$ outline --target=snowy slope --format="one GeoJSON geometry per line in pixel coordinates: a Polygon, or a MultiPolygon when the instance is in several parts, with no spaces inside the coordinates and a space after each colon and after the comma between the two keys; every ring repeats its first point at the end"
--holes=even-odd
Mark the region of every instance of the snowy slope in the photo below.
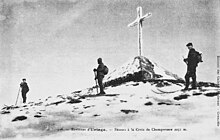
{"type": "Polygon", "coordinates": [[[129,82],[120,86],[107,88],[105,92],[112,96],[91,96],[96,94],[95,89],[89,91],[87,90],[74,92],[71,94],[58,95],[55,97],[49,97],[35,102],[31,102],[26,105],[17,107],[11,106],[4,107],[1,111],[0,120],[0,138],[15,139],[37,139],[42,138],[47,140],[51,139],[55,140],[64,139],[118,139],[122,138],[131,139],[142,139],[173,140],[178,139],[182,140],[191,139],[197,140],[201,139],[204,140],[209,139],[214,140],[219,138],[220,134],[220,130],[216,128],[216,97],[219,93],[220,89],[214,86],[201,86],[199,90],[187,91],[185,92],[179,91],[168,94],[152,92],[158,89],[181,89],[183,85],[170,83],[171,82],[164,81],[166,86],[161,86],[161,83],[150,82],[146,83],[138,82],[129,82]],[[139,131],[130,132],[131,128],[139,130],[139,131]],[[174,131],[174,129],[182,129],[180,132],[174,131]],[[168,131],[168,129],[173,129],[172,131],[168,131]],[[182,130],[186,128],[186,132],[182,130]]]}
{"type": "Polygon", "coordinates": [[[161,67],[156,63],[143,56],[138,56],[136,57],[131,59],[127,62],[121,66],[113,70],[105,77],[104,81],[107,82],[118,79],[119,78],[125,78],[135,74],[135,73],[137,74],[143,71],[143,78],[146,79],[173,79],[171,80],[181,79],[181,78],[169,71],[161,67]]]}
{"type": "Polygon", "coordinates": [[[95,87],[85,89],[68,94],[58,95],[54,97],[50,97],[23,105],[17,106],[4,106],[0,111],[0,139],[10,139],[14,140],[27,139],[43,139],[47,140],[74,139],[92,139],[96,140],[111,139],[128,139],[141,140],[145,139],[152,140],[184,140],[188,139],[199,140],[208,140],[206,139],[217,140],[220,136],[220,129],[216,128],[216,122],[217,114],[215,97],[219,96],[220,90],[215,83],[199,82],[199,90],[184,91],[180,90],[185,86],[181,83],[174,79],[179,79],[176,75],[166,70],[144,57],[135,57],[135,58],[107,75],[105,80],[111,84],[111,81],[116,81],[121,80],[121,84],[114,86],[106,86],[105,92],[108,94],[104,96],[98,96],[95,87]],[[161,79],[159,80],[145,81],[137,80],[141,70],[140,64],[147,79],[161,79]],[[126,79],[131,77],[130,81],[126,79]],[[167,93],[160,91],[168,91],[167,93]]]}

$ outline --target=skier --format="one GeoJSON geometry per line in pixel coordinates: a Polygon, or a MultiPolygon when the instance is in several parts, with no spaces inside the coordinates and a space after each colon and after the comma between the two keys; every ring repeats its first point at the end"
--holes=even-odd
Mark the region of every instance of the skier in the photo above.
{"type": "Polygon", "coordinates": [[[23,80],[22,78],[22,81],[20,85],[22,94],[23,102],[24,103],[26,103],[26,99],[27,99],[26,95],[29,90],[29,88],[26,82],[26,81],[25,77],[23,80]]]}
{"type": "Polygon", "coordinates": [[[95,72],[96,72],[95,80],[98,80],[98,84],[100,89],[100,93],[98,94],[105,94],[104,90],[103,81],[104,76],[108,73],[108,68],[103,64],[102,59],[103,58],[98,58],[97,61],[99,65],[98,65],[97,69],[92,70],[95,72]]]}
{"type": "Polygon", "coordinates": [[[185,46],[189,49],[188,58],[185,58],[184,61],[187,65],[187,71],[185,77],[185,82],[186,82],[184,90],[188,90],[190,80],[190,76],[192,79],[192,89],[196,89],[197,88],[196,85],[196,67],[197,67],[199,62],[202,62],[201,58],[201,54],[198,52],[193,48],[193,44],[191,43],[189,43],[185,46]]]}

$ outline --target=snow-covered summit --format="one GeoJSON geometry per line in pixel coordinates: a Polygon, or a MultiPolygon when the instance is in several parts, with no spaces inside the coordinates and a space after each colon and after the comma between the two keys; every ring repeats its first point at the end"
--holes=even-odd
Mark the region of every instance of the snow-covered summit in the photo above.
{"type": "Polygon", "coordinates": [[[108,85],[113,85],[116,83],[121,83],[115,86],[105,88],[106,95],[97,95],[96,87],[88,88],[83,90],[75,91],[69,94],[58,95],[54,97],[50,96],[44,99],[17,106],[11,105],[9,106],[5,105],[0,111],[0,139],[9,139],[13,140],[28,139],[38,139],[42,138],[48,140],[73,139],[86,139],[90,138],[99,139],[145,139],[145,138],[162,140],[167,139],[201,139],[201,133],[204,140],[209,139],[219,139],[220,131],[216,129],[216,98],[220,93],[220,87],[214,83],[202,82],[198,82],[198,90],[181,91],[184,87],[183,83],[178,83],[178,76],[166,70],[155,63],[144,57],[136,57],[108,74],[105,80],[109,81],[108,85]],[[143,73],[145,79],[160,79],[146,82],[138,81],[139,75],[143,73]],[[136,130],[131,132],[132,128],[136,130]]]}
{"type": "Polygon", "coordinates": [[[138,79],[146,79],[144,80],[153,79],[166,79],[177,80],[181,79],[180,77],[173,73],[160,66],[156,63],[143,56],[136,56],[136,57],[131,59],[119,67],[110,72],[105,78],[104,80],[105,82],[109,82],[114,80],[121,79],[133,78],[138,81],[138,79]]]}
{"type": "Polygon", "coordinates": [[[109,87],[105,89],[107,95],[96,95],[96,91],[94,88],[86,93],[83,91],[76,91],[70,94],[58,95],[54,97],[49,96],[48,98],[18,106],[5,106],[0,111],[0,139],[20,140],[21,139],[38,139],[42,138],[48,140],[73,139],[79,139],[84,140],[92,137],[99,140],[104,139],[125,139],[120,136],[128,137],[126,139],[137,139],[137,140],[146,138],[164,140],[164,136],[168,139],[177,139],[181,136],[183,140],[195,138],[201,139],[201,133],[204,139],[219,139],[220,131],[217,131],[215,122],[216,118],[216,99],[215,97],[219,95],[219,88],[215,85],[211,83],[202,83],[199,90],[182,91],[178,89],[183,88],[183,84],[174,84],[171,82],[164,80],[165,81],[142,82],[130,82],[114,87],[109,87]],[[128,132],[130,128],[149,129],[149,131],[140,131],[128,132]],[[182,129],[176,133],[175,128],[182,129]],[[171,91],[171,90],[176,92],[160,92],[163,91],[171,91]],[[165,131],[169,128],[169,132],[165,131]],[[162,134],[162,128],[164,131],[162,134]]]}

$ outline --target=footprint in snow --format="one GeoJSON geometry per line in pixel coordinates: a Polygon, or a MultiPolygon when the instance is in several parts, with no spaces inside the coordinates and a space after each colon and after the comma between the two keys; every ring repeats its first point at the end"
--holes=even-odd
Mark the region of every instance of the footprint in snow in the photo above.
{"type": "Polygon", "coordinates": [[[24,108],[28,106],[26,105],[25,105],[21,107],[23,107],[24,108]]]}
{"type": "Polygon", "coordinates": [[[2,111],[1,114],[9,114],[11,112],[9,111],[2,111]]]}
{"type": "Polygon", "coordinates": [[[66,102],[70,104],[77,103],[83,102],[81,100],[77,99],[72,99],[68,102],[66,102]]]}
{"type": "Polygon", "coordinates": [[[210,97],[216,96],[220,94],[220,91],[216,92],[212,92],[205,94],[205,96],[210,97]]]}
{"type": "Polygon", "coordinates": [[[11,121],[13,122],[18,121],[22,121],[28,118],[25,116],[18,116],[11,121]]]}
{"type": "Polygon", "coordinates": [[[121,103],[128,102],[125,100],[120,100],[121,103]]]}
{"type": "Polygon", "coordinates": [[[181,104],[176,104],[165,102],[159,102],[158,105],[179,105],[181,104]]]}
{"type": "Polygon", "coordinates": [[[136,83],[131,85],[135,86],[138,86],[140,84],[138,83],[136,83]]]}
{"type": "Polygon", "coordinates": [[[95,117],[99,116],[101,115],[96,114],[92,115],[95,117]]]}
{"type": "Polygon", "coordinates": [[[34,115],[35,118],[40,118],[44,116],[41,115],[34,115]]]}
{"type": "Polygon", "coordinates": [[[193,96],[197,96],[203,94],[201,93],[193,93],[193,96]]]}
{"type": "Polygon", "coordinates": [[[95,107],[95,105],[87,106],[83,105],[83,107],[84,109],[92,107],[95,107]]]}
{"type": "Polygon", "coordinates": [[[93,106],[83,106],[84,110],[85,109],[92,107],[93,106]]]}
{"type": "Polygon", "coordinates": [[[189,95],[183,94],[185,95],[180,95],[176,97],[174,97],[174,100],[179,100],[186,99],[189,98],[187,97],[191,95],[189,95]]]}
{"type": "Polygon", "coordinates": [[[150,106],[148,105],[153,105],[153,103],[152,102],[148,102],[143,105],[150,106]]]}
{"type": "Polygon", "coordinates": [[[40,106],[44,103],[42,102],[38,102],[40,103],[35,103],[34,105],[36,106],[40,106]]]}
{"type": "Polygon", "coordinates": [[[172,103],[160,102],[159,101],[158,105],[174,105],[172,103]]]}
{"type": "Polygon", "coordinates": [[[8,110],[20,108],[17,106],[6,106],[1,109],[3,110],[5,109],[8,110]]]}
{"type": "Polygon", "coordinates": [[[138,113],[138,111],[136,110],[122,110],[120,111],[126,114],[131,113],[138,113]]]}
{"type": "Polygon", "coordinates": [[[57,105],[62,103],[66,101],[63,100],[61,101],[54,102],[50,104],[45,105],[47,106],[54,105],[58,106],[57,105]]]}

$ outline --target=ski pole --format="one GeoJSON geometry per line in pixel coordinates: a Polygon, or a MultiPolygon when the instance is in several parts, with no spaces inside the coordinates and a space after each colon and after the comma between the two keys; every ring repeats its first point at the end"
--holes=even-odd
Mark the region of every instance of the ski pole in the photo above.
{"type": "Polygon", "coordinates": [[[17,103],[20,91],[21,87],[20,89],[20,86],[18,92],[15,105],[17,105],[17,103]]]}
{"type": "MultiPolygon", "coordinates": [[[[98,86],[96,78],[95,80],[97,93],[98,95],[98,86]]],[[[94,70],[95,79],[97,75],[95,71],[94,70]]]]}

